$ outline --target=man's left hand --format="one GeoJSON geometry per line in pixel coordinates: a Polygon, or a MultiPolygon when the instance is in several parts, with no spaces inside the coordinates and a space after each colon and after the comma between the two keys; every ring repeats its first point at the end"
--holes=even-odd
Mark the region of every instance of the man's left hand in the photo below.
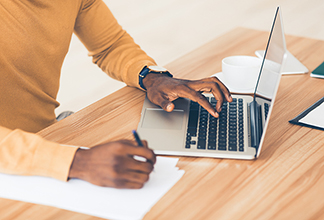
{"type": "Polygon", "coordinates": [[[143,83],[147,91],[147,95],[149,100],[153,103],[162,107],[165,111],[169,112],[173,111],[174,107],[173,101],[180,97],[189,99],[200,104],[204,108],[212,115],[216,118],[220,115],[217,113],[221,111],[222,104],[225,100],[231,103],[232,98],[230,93],[226,86],[216,77],[212,77],[199,80],[185,80],[173,78],[167,76],[162,74],[158,74],[150,73],[143,79],[143,83]],[[202,94],[203,92],[212,93],[217,101],[216,108],[215,110],[208,100],[202,94]]]}

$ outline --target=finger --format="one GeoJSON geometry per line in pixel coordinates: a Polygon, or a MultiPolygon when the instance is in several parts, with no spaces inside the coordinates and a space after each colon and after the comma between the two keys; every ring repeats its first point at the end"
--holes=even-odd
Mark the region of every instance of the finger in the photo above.
{"type": "Polygon", "coordinates": [[[219,87],[223,93],[225,97],[228,102],[232,102],[232,98],[231,94],[226,86],[216,77],[211,77],[210,79],[218,84],[219,87]]]}
{"type": "Polygon", "coordinates": [[[134,182],[143,184],[149,180],[149,174],[145,173],[138,172],[131,170],[128,171],[124,173],[119,174],[118,177],[113,180],[115,183],[119,183],[134,182]]]}
{"type": "Polygon", "coordinates": [[[124,189],[139,189],[143,188],[144,184],[145,183],[131,182],[123,182],[119,183],[119,184],[115,186],[115,188],[124,189]]]}
{"type": "Polygon", "coordinates": [[[162,109],[168,112],[169,112],[173,111],[174,107],[174,105],[171,101],[164,97],[160,94],[158,94],[154,96],[151,101],[155,104],[159,105],[162,109]]]}
{"type": "Polygon", "coordinates": [[[144,147],[138,146],[136,142],[135,141],[127,140],[120,140],[119,142],[123,144],[126,149],[125,150],[130,158],[134,158],[134,156],[137,156],[142,157],[152,164],[155,164],[156,162],[156,156],[153,150],[152,150],[147,147],[147,142],[146,140],[142,140],[144,147]]]}
{"type": "Polygon", "coordinates": [[[211,90],[213,95],[217,101],[216,105],[215,107],[218,112],[220,112],[224,101],[224,97],[223,93],[220,92],[219,85],[214,83],[212,83],[212,90],[211,90]]]}
{"type": "Polygon", "coordinates": [[[208,79],[209,80],[201,80],[194,82],[195,85],[193,86],[196,90],[201,91],[207,92],[211,92],[217,101],[216,108],[217,111],[220,112],[224,99],[223,93],[221,91],[218,84],[208,79]]]}
{"type": "Polygon", "coordinates": [[[116,186],[121,186],[124,181],[143,183],[147,181],[149,174],[153,171],[153,167],[152,163],[148,162],[141,162],[137,161],[132,158],[128,157],[120,157],[118,163],[113,165],[112,170],[108,169],[103,170],[100,174],[96,175],[96,179],[98,179],[101,184],[102,185],[106,185],[110,182],[112,182],[116,183],[116,186]]]}
{"type": "Polygon", "coordinates": [[[148,148],[148,142],[146,140],[142,140],[143,146],[146,148],[148,148]]]}
{"type": "Polygon", "coordinates": [[[135,182],[129,181],[126,179],[115,179],[113,180],[107,179],[101,182],[100,186],[111,187],[112,187],[120,189],[139,189],[143,187],[144,186],[144,182],[140,183],[141,182],[135,182]]]}
{"type": "Polygon", "coordinates": [[[154,168],[153,164],[151,162],[145,161],[140,161],[130,157],[130,158],[128,159],[133,161],[128,161],[125,169],[127,170],[131,170],[131,171],[144,173],[148,174],[152,172],[154,168]]]}
{"type": "Polygon", "coordinates": [[[209,112],[209,113],[215,117],[218,117],[219,115],[215,110],[211,104],[206,98],[205,96],[198,92],[193,89],[186,86],[182,86],[179,91],[178,93],[180,97],[187,98],[193,101],[198,103],[209,112]]]}
{"type": "Polygon", "coordinates": [[[151,159],[154,159],[151,161],[153,165],[154,164],[156,163],[156,156],[153,150],[148,147],[148,142],[146,140],[142,140],[142,142],[145,148],[149,149],[153,154],[154,156],[155,157],[151,159]]]}
{"type": "Polygon", "coordinates": [[[129,145],[125,146],[127,147],[126,151],[129,157],[132,158],[135,156],[143,157],[144,158],[149,162],[152,164],[155,164],[156,160],[156,156],[152,149],[148,149],[150,148],[141,147],[134,145],[129,145]]]}
{"type": "Polygon", "coordinates": [[[226,100],[231,102],[232,100],[231,96],[228,90],[217,78],[214,77],[208,78],[191,82],[187,85],[197,91],[210,92],[212,93],[217,101],[216,108],[216,109],[219,113],[221,110],[222,105],[224,101],[224,96],[226,99],[226,100]]]}

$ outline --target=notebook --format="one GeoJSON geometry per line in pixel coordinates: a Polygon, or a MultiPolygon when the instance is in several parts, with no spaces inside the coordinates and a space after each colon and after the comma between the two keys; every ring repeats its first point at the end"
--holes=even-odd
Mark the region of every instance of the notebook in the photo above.
{"type": "Polygon", "coordinates": [[[324,108],[324,97],[323,97],[320,99],[308,108],[293,119],[289,121],[290,123],[308,127],[315,129],[323,130],[324,132],[324,114],[323,116],[324,108]]]}
{"type": "MultiPolygon", "coordinates": [[[[174,112],[167,112],[150,102],[146,96],[141,113],[141,119],[137,129],[140,136],[147,141],[156,154],[163,155],[169,155],[224,158],[241,159],[256,159],[260,154],[269,119],[271,117],[272,105],[274,101],[280,80],[283,63],[286,57],[286,45],[281,16],[280,7],[277,7],[263,59],[255,89],[253,95],[233,95],[233,103],[224,102],[222,108],[219,118],[215,118],[211,115],[198,104],[189,100],[184,98],[180,98],[174,101],[175,107],[174,112]]],[[[215,106],[217,102],[211,94],[204,94],[207,99],[215,106]]]]}

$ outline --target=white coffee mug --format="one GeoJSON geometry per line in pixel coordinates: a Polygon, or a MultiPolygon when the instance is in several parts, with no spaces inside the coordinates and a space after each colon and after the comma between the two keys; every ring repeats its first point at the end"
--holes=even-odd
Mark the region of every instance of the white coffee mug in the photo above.
{"type": "Polygon", "coordinates": [[[227,57],[222,60],[222,71],[226,84],[230,87],[237,90],[249,90],[255,88],[255,87],[259,73],[262,60],[256,57],[250,56],[245,56],[233,56],[227,57]]]}

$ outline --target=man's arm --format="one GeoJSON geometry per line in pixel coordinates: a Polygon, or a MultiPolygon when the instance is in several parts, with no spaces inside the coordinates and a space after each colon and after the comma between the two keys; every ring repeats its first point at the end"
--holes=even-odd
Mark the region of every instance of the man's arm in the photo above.
{"type": "MultiPolygon", "coordinates": [[[[82,9],[77,19],[75,27],[75,32],[90,52],[93,57],[93,62],[97,64],[102,70],[112,77],[124,82],[128,85],[139,88],[139,74],[145,66],[156,65],[153,59],[146,55],[127,33],[120,26],[106,5],[100,0],[84,0],[89,3],[82,9]]],[[[165,110],[172,111],[174,107],[172,101],[179,97],[185,97],[197,102],[201,105],[217,118],[218,113],[221,109],[222,103],[225,99],[230,102],[232,100],[227,88],[215,77],[201,80],[193,81],[162,77],[155,74],[149,74],[144,78],[149,99],[154,103],[160,106],[165,110]],[[215,110],[211,105],[201,94],[203,92],[212,92],[218,102],[215,110]]]]}
{"type": "Polygon", "coordinates": [[[111,12],[104,2],[101,0],[83,0],[84,3],[77,17],[74,29],[75,33],[88,50],[89,51],[89,55],[93,57],[93,62],[99,66],[103,71],[113,78],[126,83],[127,85],[139,88],[138,81],[138,73],[147,65],[156,65],[154,60],[150,57],[137,45],[129,34],[120,26],[111,12]]]}
{"type": "Polygon", "coordinates": [[[38,135],[18,130],[11,130],[0,126],[0,172],[3,173],[19,175],[31,175],[52,177],[67,182],[68,178],[78,178],[100,186],[107,186],[119,188],[141,188],[148,179],[156,160],[155,155],[152,150],[147,148],[147,142],[143,141],[144,147],[140,147],[131,141],[124,140],[103,144],[92,148],[88,150],[79,149],[78,147],[67,146],[45,140],[38,135]],[[146,158],[146,162],[138,161],[134,159],[134,155],[146,158]]]}

